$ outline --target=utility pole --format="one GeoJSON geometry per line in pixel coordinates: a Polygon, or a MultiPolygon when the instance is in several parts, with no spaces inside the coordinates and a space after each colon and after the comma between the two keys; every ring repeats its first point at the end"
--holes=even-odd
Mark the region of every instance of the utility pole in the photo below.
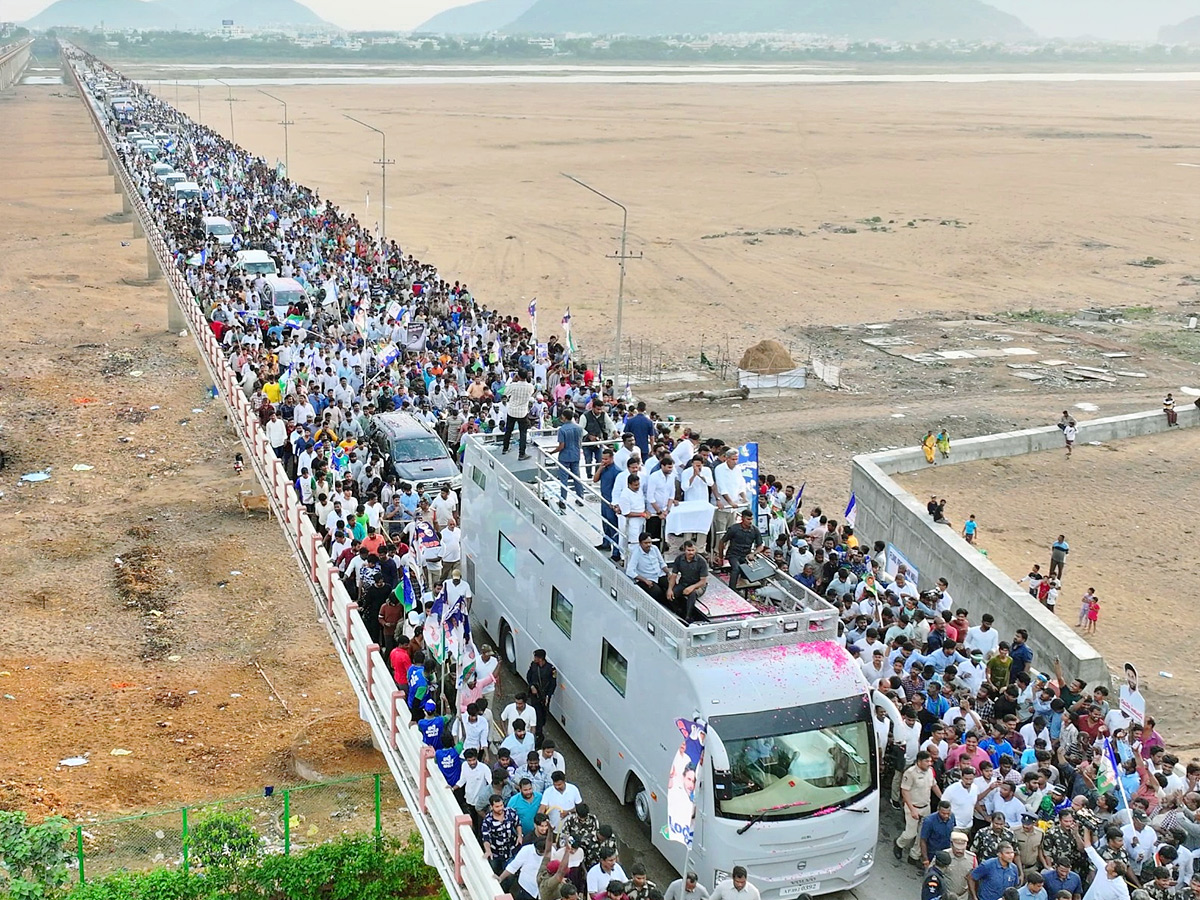
{"type": "Polygon", "coordinates": [[[387,196],[386,187],[386,167],[395,163],[395,159],[388,159],[386,149],[386,134],[381,130],[347,114],[342,114],[348,119],[380,135],[382,140],[381,158],[374,163],[381,167],[382,208],[381,219],[381,244],[386,242],[387,238],[386,223],[387,196]]]}
{"type": "Polygon", "coordinates": [[[203,125],[201,101],[201,90],[198,84],[194,86],[197,93],[197,116],[199,124],[203,125]]]}
{"type": "Polygon", "coordinates": [[[290,176],[289,147],[288,149],[288,127],[295,123],[289,120],[288,114],[287,103],[281,99],[259,88],[258,91],[279,103],[283,106],[283,119],[279,124],[283,125],[284,132],[285,154],[284,165],[290,176]]]}
{"type": "Polygon", "coordinates": [[[227,104],[229,104],[230,124],[230,141],[236,144],[234,129],[234,112],[233,105],[235,101],[232,95],[232,86],[220,79],[215,79],[221,84],[225,85],[228,90],[227,104]]]}
{"type": "Polygon", "coordinates": [[[616,320],[616,330],[614,342],[614,386],[620,377],[623,310],[623,294],[627,259],[643,259],[643,253],[631,254],[627,253],[627,240],[628,210],[623,204],[572,175],[565,173],[560,173],[565,177],[620,208],[623,214],[620,250],[618,254],[607,254],[605,258],[618,259],[620,266],[616,320]]]}

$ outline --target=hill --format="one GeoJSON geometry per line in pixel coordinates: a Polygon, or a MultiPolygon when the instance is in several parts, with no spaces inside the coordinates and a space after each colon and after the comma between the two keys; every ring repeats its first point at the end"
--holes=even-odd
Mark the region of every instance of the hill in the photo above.
{"type": "Polygon", "coordinates": [[[1159,32],[1159,42],[1166,44],[1200,44],[1200,15],[1188,19],[1174,26],[1164,26],[1159,32]]]}
{"type": "Polygon", "coordinates": [[[37,30],[64,26],[88,28],[100,26],[120,30],[129,29],[152,30],[210,30],[219,28],[222,20],[229,19],[246,28],[259,28],[277,25],[305,25],[316,26],[328,24],[297,0],[256,0],[252,3],[238,2],[218,2],[214,4],[197,4],[189,0],[58,0],[24,24],[37,30]]]}
{"type": "Polygon", "coordinates": [[[966,39],[1022,40],[1034,35],[1019,19],[978,0],[743,0],[733,5],[726,0],[540,0],[502,30],[511,32],[560,34],[570,32],[643,35],[757,32],[819,33],[859,40],[882,39],[914,41],[941,39],[966,39]]]}
{"type": "Polygon", "coordinates": [[[482,34],[503,29],[507,25],[526,12],[536,0],[479,0],[446,10],[434,16],[416,28],[414,32],[429,32],[443,34],[482,34]]]}

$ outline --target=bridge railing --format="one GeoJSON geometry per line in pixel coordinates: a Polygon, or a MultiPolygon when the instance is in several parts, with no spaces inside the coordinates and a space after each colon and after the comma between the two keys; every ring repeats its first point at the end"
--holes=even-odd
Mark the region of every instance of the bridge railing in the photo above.
{"type": "Polygon", "coordinates": [[[433,752],[422,740],[411,720],[404,692],[396,686],[377,644],[372,641],[355,603],[346,591],[280,460],[276,457],[240,384],[170,251],[157,220],[151,214],[116,149],[112,134],[81,81],[76,60],[66,59],[66,68],[81,96],[171,292],[172,298],[189,324],[202,359],[247,452],[246,457],[257,476],[297,560],[305,574],[320,617],[328,631],[358,699],[360,716],[367,722],[424,839],[426,861],[438,869],[453,900],[512,900],[501,888],[473,832],[470,817],[463,814],[449,786],[434,763],[433,752]]]}

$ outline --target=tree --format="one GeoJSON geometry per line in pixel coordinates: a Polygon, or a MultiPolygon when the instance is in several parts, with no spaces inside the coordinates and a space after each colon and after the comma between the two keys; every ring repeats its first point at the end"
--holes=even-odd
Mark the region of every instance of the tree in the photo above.
{"type": "Polygon", "coordinates": [[[68,880],[67,864],[69,856],[65,843],[71,827],[63,817],[52,817],[36,825],[28,825],[25,812],[0,811],[0,892],[6,891],[15,900],[42,900],[55,896],[68,880]]]}
{"type": "Polygon", "coordinates": [[[238,874],[258,861],[262,853],[262,843],[251,822],[252,818],[249,810],[226,811],[218,807],[204,817],[192,830],[189,839],[190,858],[203,868],[206,877],[223,884],[230,884],[237,878],[238,874]]]}

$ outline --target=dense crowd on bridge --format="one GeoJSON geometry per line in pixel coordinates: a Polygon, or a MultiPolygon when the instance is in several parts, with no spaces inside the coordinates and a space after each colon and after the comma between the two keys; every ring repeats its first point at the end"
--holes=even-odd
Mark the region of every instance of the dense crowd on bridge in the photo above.
{"type": "MultiPolygon", "coordinates": [[[[180,201],[151,173],[149,160],[119,138],[119,150],[277,453],[406,697],[415,722],[478,830],[485,852],[519,897],[552,900],[585,892],[601,900],[662,900],[639,864],[622,869],[612,828],[599,822],[567,775],[567,765],[544,729],[557,684],[553,664],[536,653],[513,703],[496,704],[500,663],[486,644],[457,673],[429,643],[429,623],[456,609],[469,621],[471,586],[463,579],[459,495],[449,488],[424,496],[397,478],[384,457],[364,439],[371,415],[403,409],[429,424],[456,455],[471,432],[503,433],[503,451],[527,455],[529,428],[556,429],[558,470],[581,506],[594,499],[580,484],[594,484],[605,528],[600,546],[649,594],[687,618],[723,563],[736,585],[740,565],[762,555],[839,609],[841,635],[870,685],[891,700],[900,715],[876,714],[883,785],[906,823],[895,852],[926,868],[926,884],[947,900],[1001,900],[1012,887],[1024,898],[1067,892],[1073,900],[1125,897],[1132,885],[1154,900],[1200,895],[1200,764],[1180,765],[1147,718],[1142,726],[1127,719],[1106,690],[1064,677],[1056,660],[1037,659],[1024,631],[1001,636],[988,615],[974,616],[943,579],[919,589],[902,566],[889,573],[882,543],[869,544],[847,524],[801,505],[803,491],[764,476],[757,501],[768,525],[760,532],[735,447],[659,416],[571,356],[569,335],[540,344],[518,318],[478,303],[465,283],[452,281],[278,170],[142,92],[134,116],[173,133],[173,163],[202,186],[199,201],[180,201]],[[264,303],[261,282],[234,269],[235,252],[263,248],[308,296],[283,311],[264,303]],[[665,518],[673,505],[700,500],[713,506],[711,529],[668,535],[665,518]],[[236,227],[232,245],[205,235],[200,216],[223,216],[236,227]]],[[[666,900],[703,900],[709,893],[692,876],[666,888],[666,900]]],[[[714,893],[755,900],[737,869],[714,893]]]]}

